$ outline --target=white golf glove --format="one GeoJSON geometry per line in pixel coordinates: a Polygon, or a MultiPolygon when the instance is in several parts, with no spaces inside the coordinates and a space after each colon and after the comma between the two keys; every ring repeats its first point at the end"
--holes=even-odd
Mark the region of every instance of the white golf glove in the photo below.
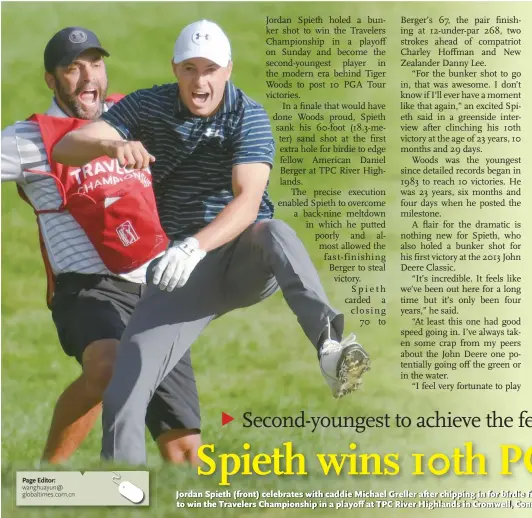
{"type": "Polygon", "coordinates": [[[172,242],[169,247],[156,266],[153,271],[153,283],[158,286],[162,290],[172,291],[177,287],[183,287],[188,280],[193,270],[199,262],[207,254],[203,250],[199,249],[199,243],[195,238],[189,237],[182,241],[172,242]]]}

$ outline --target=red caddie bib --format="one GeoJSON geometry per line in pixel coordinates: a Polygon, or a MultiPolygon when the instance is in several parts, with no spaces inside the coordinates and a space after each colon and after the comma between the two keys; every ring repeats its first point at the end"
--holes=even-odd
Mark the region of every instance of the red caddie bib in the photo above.
{"type": "MultiPolygon", "coordinates": [[[[73,118],[64,118],[35,114],[28,119],[34,121],[39,125],[51,172],[45,173],[33,169],[29,172],[50,176],[55,180],[62,199],[61,205],[58,209],[48,210],[35,210],[35,214],[68,211],[83,229],[109,271],[116,274],[132,272],[166,249],[168,240],[160,224],[149,170],[128,170],[119,166],[118,161],[105,156],[100,157],[81,167],[67,166],[54,161],[51,157],[53,147],[69,132],[81,127],[90,121],[73,118]]],[[[119,96],[113,96],[110,100],[116,101],[119,96]]]]}

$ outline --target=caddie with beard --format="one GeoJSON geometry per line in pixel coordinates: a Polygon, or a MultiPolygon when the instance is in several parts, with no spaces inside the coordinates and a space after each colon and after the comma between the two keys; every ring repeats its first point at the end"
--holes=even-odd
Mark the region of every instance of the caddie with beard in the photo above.
{"type": "MultiPolygon", "coordinates": [[[[150,169],[133,172],[120,167],[117,161],[104,157],[77,168],[64,168],[50,157],[51,146],[68,131],[102,115],[123,95],[106,96],[108,83],[104,57],[110,56],[93,32],[81,27],[67,27],[53,36],[44,50],[45,83],[53,92],[52,104],[45,114],[37,114],[2,130],[1,180],[16,182],[20,194],[33,208],[38,218],[42,252],[48,278],[48,302],[61,344],[67,355],[75,357],[82,367],[82,373],[62,394],[57,402],[42,460],[55,464],[67,460],[85,438],[100,414],[102,395],[111,377],[117,345],[144,288],[147,263],[165,251],[167,239],[160,225],[153,196],[150,169]]],[[[180,360],[157,389],[143,417],[165,460],[178,463],[187,460],[196,464],[200,438],[199,402],[189,353],[180,360]]],[[[40,357],[44,369],[50,359],[40,357]]]]}

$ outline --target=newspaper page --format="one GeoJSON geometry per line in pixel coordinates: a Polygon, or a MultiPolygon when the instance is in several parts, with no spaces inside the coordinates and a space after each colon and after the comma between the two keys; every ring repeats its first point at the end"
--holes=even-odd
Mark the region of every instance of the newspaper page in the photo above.
{"type": "MultiPolygon", "coordinates": [[[[197,465],[165,463],[153,438],[146,432],[147,464],[136,466],[99,460],[102,442],[99,396],[88,406],[75,396],[66,406],[72,417],[54,439],[74,442],[62,462],[41,461],[58,398],[82,373],[79,363],[62,350],[52,315],[45,303],[46,282],[33,210],[19,198],[13,181],[2,184],[2,514],[9,517],[126,516],[227,517],[394,516],[423,517],[530,516],[532,507],[531,306],[530,213],[532,5],[528,2],[245,2],[11,2],[2,4],[2,129],[48,109],[54,93],[43,79],[43,50],[53,34],[67,26],[93,30],[110,56],[105,58],[110,93],[125,93],[175,82],[171,64],[174,42],[185,25],[204,19],[214,21],[226,34],[232,49],[231,82],[267,111],[276,147],[268,188],[277,219],[289,224],[306,249],[332,307],[345,315],[344,338],[353,332],[372,360],[359,390],[335,399],[321,374],[316,352],[280,291],[259,303],[219,316],[202,333],[190,348],[201,408],[201,442],[197,465]],[[91,411],[91,432],[74,426],[91,411]]],[[[87,326],[86,317],[77,313],[80,329],[87,326]]],[[[2,148],[2,177],[7,169],[2,148]]]]}

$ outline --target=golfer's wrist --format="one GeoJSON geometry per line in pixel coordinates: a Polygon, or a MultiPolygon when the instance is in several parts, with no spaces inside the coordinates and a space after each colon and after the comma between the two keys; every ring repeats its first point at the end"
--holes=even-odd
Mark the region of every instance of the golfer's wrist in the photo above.
{"type": "Polygon", "coordinates": [[[116,141],[107,139],[100,140],[95,140],[95,145],[100,146],[101,156],[115,157],[116,153],[116,141]]]}
{"type": "Polygon", "coordinates": [[[198,240],[194,237],[191,236],[184,239],[183,242],[184,243],[189,247],[194,250],[200,249],[200,244],[198,240]]]}
{"type": "Polygon", "coordinates": [[[200,249],[200,245],[198,240],[193,237],[188,237],[183,240],[174,241],[170,244],[173,249],[174,247],[179,249],[187,255],[189,256],[195,253],[199,253],[203,257],[206,253],[200,249]]]}

